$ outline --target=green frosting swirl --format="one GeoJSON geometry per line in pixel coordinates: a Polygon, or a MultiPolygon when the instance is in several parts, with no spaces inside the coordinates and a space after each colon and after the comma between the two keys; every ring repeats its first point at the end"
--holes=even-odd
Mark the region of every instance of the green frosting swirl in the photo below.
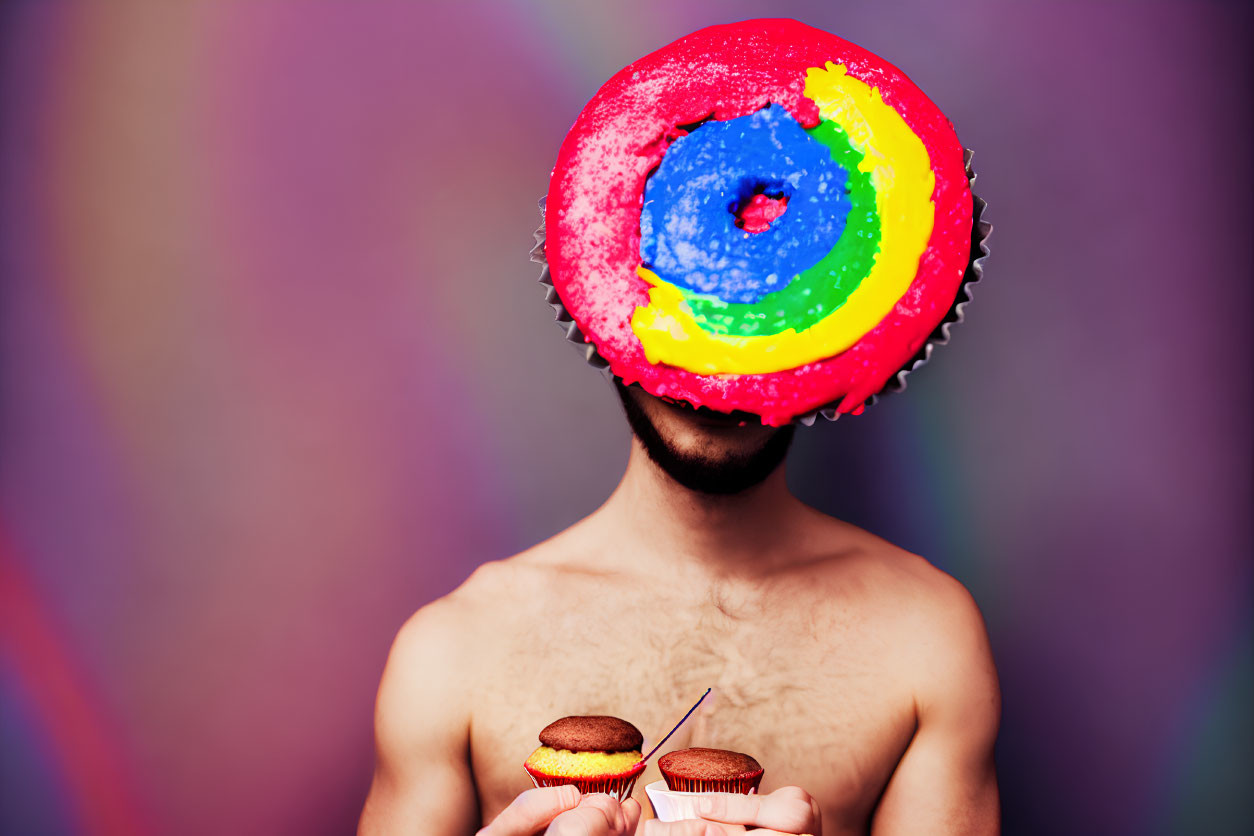
{"type": "Polygon", "coordinates": [[[698,326],[710,333],[735,336],[768,336],[792,328],[800,332],[828,316],[842,305],[870,271],[879,248],[880,226],[876,210],[875,193],[868,174],[858,169],[864,155],[849,143],[848,136],[832,121],[822,120],[809,134],[831,151],[834,160],[848,172],[847,188],[851,203],[844,230],[834,246],[817,264],[799,274],[783,287],[752,304],[727,302],[714,296],[684,291],[685,302],[698,326]]]}

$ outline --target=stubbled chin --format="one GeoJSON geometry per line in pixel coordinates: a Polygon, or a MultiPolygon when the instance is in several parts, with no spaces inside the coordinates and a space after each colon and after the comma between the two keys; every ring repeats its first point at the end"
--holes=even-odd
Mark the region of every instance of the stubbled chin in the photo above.
{"type": "Polygon", "coordinates": [[[737,426],[699,431],[668,433],[663,429],[663,441],[673,455],[704,464],[721,465],[755,455],[764,447],[773,433],[757,436],[745,436],[736,432],[737,426]]]}

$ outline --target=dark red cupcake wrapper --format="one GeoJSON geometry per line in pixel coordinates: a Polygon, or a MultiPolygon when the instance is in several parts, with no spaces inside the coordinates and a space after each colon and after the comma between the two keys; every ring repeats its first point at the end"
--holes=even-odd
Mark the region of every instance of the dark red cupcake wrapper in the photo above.
{"type": "Polygon", "coordinates": [[[669,789],[673,791],[686,792],[721,792],[749,794],[757,790],[764,773],[764,769],[760,769],[755,772],[733,778],[721,779],[701,779],[689,778],[668,774],[663,771],[663,776],[669,789]]]}
{"type": "Polygon", "coordinates": [[[575,777],[549,775],[524,764],[524,768],[528,773],[537,787],[547,787],[567,785],[574,785],[583,793],[605,793],[619,801],[625,801],[631,794],[637,779],[647,766],[642,760],[627,771],[622,773],[575,777]]]}

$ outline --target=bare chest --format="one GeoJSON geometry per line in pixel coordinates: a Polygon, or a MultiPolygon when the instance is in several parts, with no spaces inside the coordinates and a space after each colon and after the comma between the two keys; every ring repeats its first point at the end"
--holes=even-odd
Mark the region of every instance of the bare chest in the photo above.
{"type": "MultiPolygon", "coordinates": [[[[529,635],[518,631],[495,652],[485,655],[472,696],[471,758],[485,822],[531,784],[520,764],[538,744],[536,734],[550,721],[572,714],[612,714],[634,723],[644,734],[646,752],[664,736],[708,686],[714,690],[701,707],[658,754],[694,745],[730,749],[751,754],[764,765],[763,793],[785,785],[800,785],[820,800],[828,833],[840,833],[842,819],[863,830],[872,807],[914,732],[910,691],[890,665],[891,652],[876,640],[877,632],[854,613],[836,614],[824,607],[777,599],[755,601],[751,606],[717,599],[694,605],[671,600],[654,607],[606,605],[557,609],[529,635]]],[[[642,787],[660,778],[654,757],[635,791],[649,815],[642,787]]]]}

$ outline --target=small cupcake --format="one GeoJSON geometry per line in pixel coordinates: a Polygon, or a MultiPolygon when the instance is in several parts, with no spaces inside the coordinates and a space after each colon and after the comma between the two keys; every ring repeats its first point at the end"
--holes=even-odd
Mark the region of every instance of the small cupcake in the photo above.
{"type": "Polygon", "coordinates": [[[658,765],[670,790],[684,792],[726,792],[748,794],[756,791],[765,771],[754,758],[746,754],[725,750],[705,748],[690,748],[672,752],[660,758],[658,765]]]}
{"type": "Polygon", "coordinates": [[[749,794],[756,792],[763,775],[763,769],[752,756],[725,750],[702,748],[690,748],[669,753],[658,760],[658,764],[665,780],[648,784],[645,789],[658,819],[667,823],[698,818],[698,802],[704,792],[727,792],[749,794]]]}
{"type": "Polygon", "coordinates": [[[621,801],[630,796],[636,780],[644,768],[641,750],[643,736],[635,726],[619,718],[607,716],[568,716],[549,724],[539,734],[540,745],[525,762],[524,767],[537,787],[572,784],[585,793],[595,792],[606,793],[621,801]]]}

